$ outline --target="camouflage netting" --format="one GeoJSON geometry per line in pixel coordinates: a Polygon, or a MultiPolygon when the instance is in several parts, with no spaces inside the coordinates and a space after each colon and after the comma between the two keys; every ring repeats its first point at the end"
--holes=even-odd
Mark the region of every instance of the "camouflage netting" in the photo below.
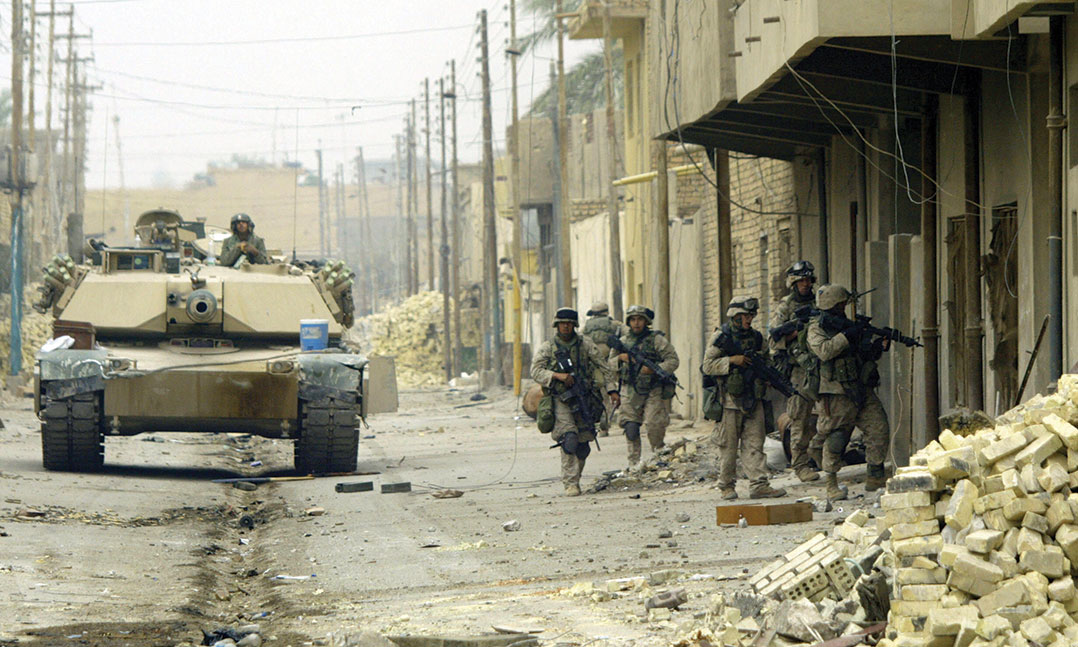
{"type": "MultiPolygon", "coordinates": [[[[33,309],[31,304],[38,298],[37,284],[30,284],[24,288],[24,300],[22,330],[22,372],[28,375],[32,372],[36,353],[43,343],[52,337],[52,315],[41,315],[33,309]]],[[[3,367],[3,374],[9,373],[10,362],[11,308],[10,293],[0,295],[0,363],[3,367]]]]}
{"type": "MultiPolygon", "coordinates": [[[[395,357],[398,383],[403,387],[433,386],[445,383],[443,356],[444,323],[443,318],[443,296],[437,292],[423,292],[409,298],[399,305],[389,307],[381,312],[363,318],[355,325],[362,340],[363,351],[369,354],[395,357]]],[[[479,342],[478,320],[475,309],[462,309],[462,345],[476,347],[479,342]]]]}

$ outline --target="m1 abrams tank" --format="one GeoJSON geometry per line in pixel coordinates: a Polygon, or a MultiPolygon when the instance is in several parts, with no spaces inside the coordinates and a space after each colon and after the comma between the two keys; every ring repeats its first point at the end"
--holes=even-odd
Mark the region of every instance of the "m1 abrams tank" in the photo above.
{"type": "Polygon", "coordinates": [[[174,212],[159,210],[143,214],[136,225],[137,247],[111,247],[91,241],[92,264],[80,265],[59,255],[46,267],[41,299],[34,307],[42,312],[53,311],[55,337],[68,332],[75,341],[71,347],[40,352],[35,366],[35,407],[41,422],[43,462],[46,470],[95,470],[103,465],[105,437],[154,432],[237,432],[294,440],[294,466],[301,474],[349,472],[357,468],[358,424],[371,410],[363,385],[370,364],[341,335],[353,322],[350,271],[340,262],[241,264],[237,268],[213,265],[214,240],[200,223],[186,223],[174,212]],[[329,339],[324,349],[300,350],[301,320],[324,320],[329,339]]]}

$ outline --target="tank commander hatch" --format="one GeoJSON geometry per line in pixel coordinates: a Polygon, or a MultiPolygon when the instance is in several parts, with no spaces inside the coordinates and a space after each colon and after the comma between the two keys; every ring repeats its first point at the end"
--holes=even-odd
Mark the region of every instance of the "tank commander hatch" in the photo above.
{"type": "Polygon", "coordinates": [[[254,233],[254,223],[247,213],[237,213],[231,219],[230,228],[233,233],[223,244],[221,253],[218,259],[218,265],[234,266],[244,255],[251,264],[264,264],[269,263],[264,241],[254,233]]]}

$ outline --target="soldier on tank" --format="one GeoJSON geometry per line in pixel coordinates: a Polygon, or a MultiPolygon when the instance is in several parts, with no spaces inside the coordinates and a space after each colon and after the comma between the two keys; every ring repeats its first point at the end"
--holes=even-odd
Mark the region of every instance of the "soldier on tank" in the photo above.
{"type": "Polygon", "coordinates": [[[822,468],[826,475],[827,495],[829,499],[845,499],[848,493],[838,485],[837,476],[847,444],[855,427],[860,428],[864,434],[867,468],[866,491],[871,492],[885,486],[884,462],[889,444],[889,425],[886,413],[876,391],[880,381],[876,364],[883,352],[889,349],[890,340],[885,338],[874,339],[860,325],[845,318],[844,309],[853,295],[842,286],[829,284],[818,288],[816,299],[820,312],[810,321],[807,334],[807,345],[820,361],[820,379],[817,432],[823,443],[822,468]]]}
{"type": "MultiPolygon", "coordinates": [[[[630,354],[611,349],[610,354],[611,367],[620,370],[621,384],[629,390],[620,412],[620,423],[626,437],[629,467],[639,469],[641,460],[641,425],[645,426],[650,447],[654,453],[663,448],[666,430],[669,423],[669,405],[675,393],[676,383],[662,380],[651,368],[632,360],[630,354]]],[[[640,350],[645,358],[656,364],[661,370],[672,374],[679,366],[679,357],[673,346],[662,332],[650,329],[654,316],[653,311],[641,305],[631,305],[626,312],[626,322],[629,328],[620,336],[621,343],[626,347],[640,350]]]]}
{"type": "Polygon", "coordinates": [[[750,498],[769,498],[785,496],[785,489],[770,487],[763,446],[767,432],[764,407],[767,383],[752,371],[752,360],[746,354],[757,354],[755,361],[767,361],[768,351],[761,333],[753,329],[751,324],[758,311],[758,300],[753,297],[735,297],[729,302],[726,314],[728,321],[710,338],[702,363],[703,373],[718,377],[723,395],[723,416],[718,428],[719,466],[719,484],[723,500],[733,500],[738,497],[735,487],[739,446],[742,466],[750,482],[750,498]]]}
{"type": "Polygon", "coordinates": [[[232,266],[244,255],[251,264],[265,264],[269,262],[265,245],[262,239],[254,233],[254,222],[247,213],[237,213],[231,218],[230,227],[233,233],[223,244],[221,253],[218,258],[218,265],[232,266]]]}
{"type": "Polygon", "coordinates": [[[531,363],[531,378],[543,387],[544,399],[540,402],[537,418],[541,431],[549,431],[553,440],[558,443],[561,460],[561,476],[567,497],[581,495],[580,478],[591,447],[589,443],[595,439],[594,428],[599,416],[592,420],[582,419],[580,403],[574,397],[560,398],[580,380],[586,385],[587,407],[593,406],[601,412],[604,391],[616,405],[620,403],[620,397],[609,364],[596,346],[587,338],[576,333],[578,313],[570,308],[564,307],[557,310],[553,323],[557,331],[556,336],[540,345],[531,363]],[[552,428],[544,430],[544,424],[552,428]]]}
{"type": "Polygon", "coordinates": [[[777,368],[787,376],[798,391],[806,397],[791,397],[785,401],[790,430],[791,467],[802,483],[819,480],[819,474],[810,462],[819,467],[822,461],[822,446],[816,436],[816,417],[813,412],[813,400],[817,399],[819,386],[818,360],[809,350],[807,344],[806,324],[803,318],[803,308],[815,309],[814,285],[817,280],[811,262],[801,260],[793,264],[786,272],[786,286],[791,292],[782,298],[772,314],[769,324],[769,346],[777,368]]]}
{"type": "MultiPolygon", "coordinates": [[[[609,306],[604,302],[598,302],[593,304],[586,314],[589,318],[586,322],[581,335],[588,338],[598,347],[604,358],[609,355],[608,336],[613,335],[619,338],[627,331],[627,327],[609,316],[609,306]]],[[[604,410],[604,415],[600,423],[599,437],[604,437],[608,435],[614,413],[612,405],[607,400],[607,405],[604,410]]]]}

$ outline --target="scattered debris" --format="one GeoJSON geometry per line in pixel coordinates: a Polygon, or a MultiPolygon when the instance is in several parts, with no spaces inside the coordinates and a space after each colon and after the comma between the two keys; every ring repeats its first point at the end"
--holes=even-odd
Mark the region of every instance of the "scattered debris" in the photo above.
{"type": "Polygon", "coordinates": [[[320,516],[324,515],[326,511],[323,507],[317,506],[313,506],[304,510],[304,514],[308,516],[320,516]]]}
{"type": "Polygon", "coordinates": [[[380,485],[381,493],[402,493],[411,492],[411,482],[402,482],[400,483],[385,483],[380,485]]]}
{"type": "Polygon", "coordinates": [[[232,484],[233,488],[244,491],[254,491],[258,489],[258,484],[248,481],[237,481],[232,484]]]}
{"type": "Polygon", "coordinates": [[[522,526],[521,522],[515,519],[513,520],[507,521],[502,524],[502,529],[507,532],[515,532],[521,530],[522,526]]]}
{"type": "Polygon", "coordinates": [[[674,589],[675,590],[664,591],[645,600],[645,609],[662,608],[676,609],[681,605],[687,602],[688,597],[684,588],[674,589]]]}
{"type": "Polygon", "coordinates": [[[340,493],[348,493],[373,491],[373,482],[368,481],[366,482],[347,482],[337,483],[335,486],[335,492],[340,493]]]}
{"type": "Polygon", "coordinates": [[[445,489],[441,490],[438,490],[432,493],[432,498],[443,499],[461,498],[464,493],[460,490],[450,489],[445,489]]]}

